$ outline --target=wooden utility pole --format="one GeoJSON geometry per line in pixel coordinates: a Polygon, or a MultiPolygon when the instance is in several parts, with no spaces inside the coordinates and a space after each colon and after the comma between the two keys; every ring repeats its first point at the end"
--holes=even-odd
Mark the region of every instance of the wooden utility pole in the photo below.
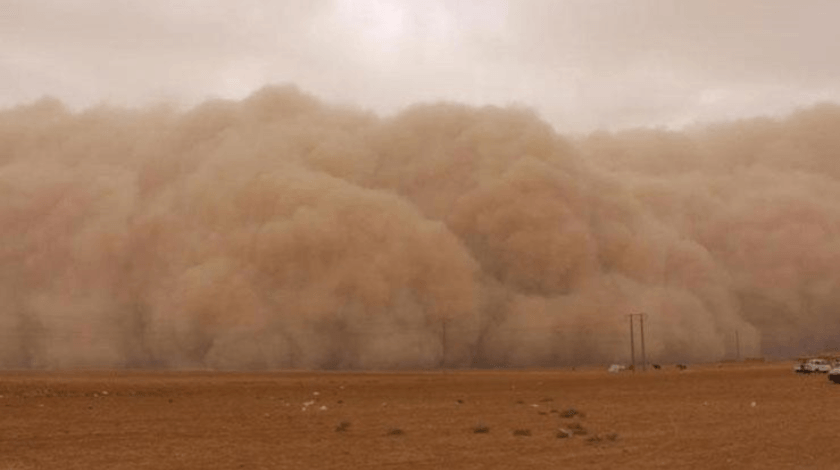
{"type": "Polygon", "coordinates": [[[447,349],[447,320],[443,318],[442,322],[442,353],[440,367],[444,368],[446,363],[447,349]]]}
{"type": "Polygon", "coordinates": [[[644,324],[644,320],[645,314],[639,314],[640,325],[641,343],[642,365],[643,371],[646,371],[646,362],[647,364],[646,358],[645,345],[644,324]]]}
{"type": "Polygon", "coordinates": [[[635,354],[634,335],[634,331],[633,318],[634,314],[629,314],[628,316],[630,324],[630,335],[631,357],[631,369],[635,374],[635,354]]]}
{"type": "Polygon", "coordinates": [[[636,371],[635,350],[634,318],[639,317],[642,364],[643,370],[646,370],[647,361],[646,360],[644,328],[644,313],[637,313],[635,314],[628,314],[630,330],[631,360],[632,368],[634,372],[636,371]]]}

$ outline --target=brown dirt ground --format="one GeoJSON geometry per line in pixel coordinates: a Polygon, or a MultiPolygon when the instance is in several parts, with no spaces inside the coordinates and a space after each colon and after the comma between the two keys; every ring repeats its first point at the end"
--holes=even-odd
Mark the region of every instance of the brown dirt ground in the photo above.
{"type": "Polygon", "coordinates": [[[295,372],[259,373],[171,372],[0,372],[0,469],[179,468],[343,468],[517,468],[840,468],[840,385],[830,384],[825,375],[797,376],[790,363],[699,365],[681,373],[671,366],[657,372],[609,374],[602,370],[455,371],[403,373],[349,373],[295,372]],[[577,422],[588,434],[558,439],[558,428],[573,428],[577,422]],[[560,415],[571,406],[585,415],[566,419],[560,415]],[[516,430],[529,430],[531,435],[515,435],[516,430]],[[473,432],[481,424],[490,432],[473,432]]]}

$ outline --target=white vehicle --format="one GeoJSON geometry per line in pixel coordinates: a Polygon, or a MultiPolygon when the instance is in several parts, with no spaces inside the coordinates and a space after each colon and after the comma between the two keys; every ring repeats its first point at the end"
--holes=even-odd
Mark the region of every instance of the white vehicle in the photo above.
{"type": "Polygon", "coordinates": [[[799,373],[828,373],[833,369],[830,363],[824,359],[814,358],[815,359],[810,359],[803,363],[798,365],[794,370],[799,373]]]}

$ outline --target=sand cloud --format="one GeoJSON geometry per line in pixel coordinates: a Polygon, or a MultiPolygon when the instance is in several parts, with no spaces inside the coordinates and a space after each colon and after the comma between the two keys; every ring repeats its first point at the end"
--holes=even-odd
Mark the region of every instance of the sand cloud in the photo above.
{"type": "Polygon", "coordinates": [[[648,355],[657,361],[714,360],[734,356],[734,332],[739,331],[743,355],[787,355],[834,345],[829,325],[840,305],[835,287],[840,280],[840,186],[834,158],[840,150],[840,107],[822,104],[779,119],[759,119],[717,124],[679,132],[638,130],[565,138],[527,108],[470,107],[454,103],[417,104],[390,118],[322,102],[292,87],[267,87],[240,101],[210,100],[186,111],[163,106],[135,109],[99,107],[73,113],[57,100],[45,99],[0,112],[0,367],[340,368],[481,367],[576,364],[625,360],[628,348],[626,313],[647,312],[648,355]]]}

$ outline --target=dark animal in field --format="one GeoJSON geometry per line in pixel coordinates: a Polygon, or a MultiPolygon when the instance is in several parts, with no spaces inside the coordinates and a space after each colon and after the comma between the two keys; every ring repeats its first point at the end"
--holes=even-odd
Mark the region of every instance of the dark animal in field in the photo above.
{"type": "Polygon", "coordinates": [[[661,368],[662,367],[658,364],[653,364],[652,367],[656,370],[660,370],[661,368]]]}
{"type": "Polygon", "coordinates": [[[689,367],[687,365],[683,364],[677,364],[676,366],[680,371],[685,370],[689,367]]]}

